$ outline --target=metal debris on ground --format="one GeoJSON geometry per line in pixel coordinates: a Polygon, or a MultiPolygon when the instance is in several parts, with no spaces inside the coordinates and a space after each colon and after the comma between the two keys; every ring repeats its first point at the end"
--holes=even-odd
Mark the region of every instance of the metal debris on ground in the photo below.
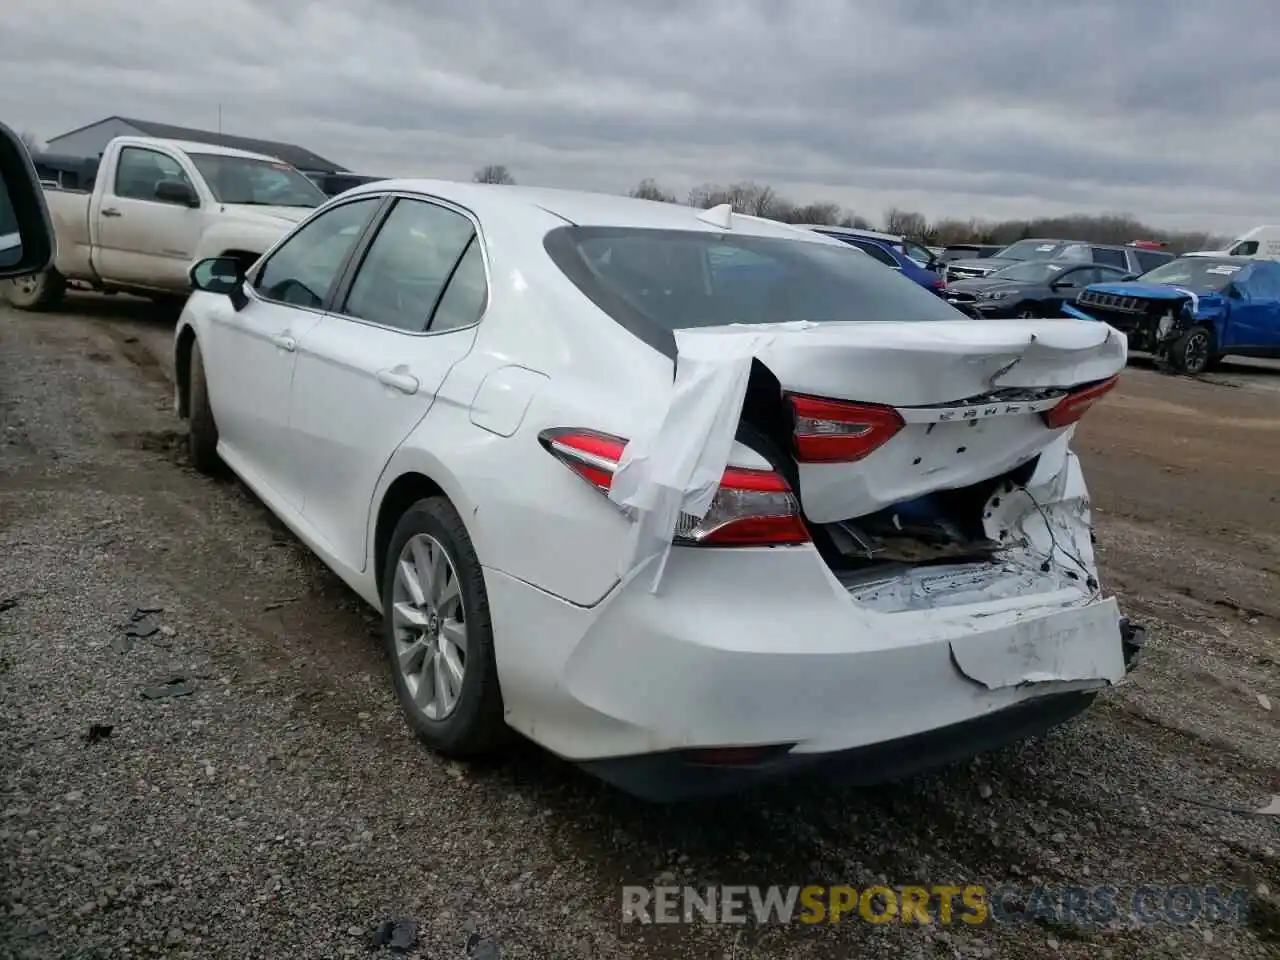
{"type": "Polygon", "coordinates": [[[140,696],[144,699],[152,700],[187,696],[191,694],[197,689],[194,681],[184,676],[178,675],[158,684],[142,689],[140,696]]]}

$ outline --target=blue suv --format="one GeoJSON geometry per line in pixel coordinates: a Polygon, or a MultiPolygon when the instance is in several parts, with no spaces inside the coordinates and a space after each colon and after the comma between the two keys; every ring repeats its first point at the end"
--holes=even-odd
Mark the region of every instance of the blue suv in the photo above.
{"type": "Polygon", "coordinates": [[[923,245],[897,236],[852,228],[821,225],[803,225],[808,229],[834,238],[858,248],[883,263],[900,271],[908,278],[942,296],[945,286],[941,261],[923,245]]]}

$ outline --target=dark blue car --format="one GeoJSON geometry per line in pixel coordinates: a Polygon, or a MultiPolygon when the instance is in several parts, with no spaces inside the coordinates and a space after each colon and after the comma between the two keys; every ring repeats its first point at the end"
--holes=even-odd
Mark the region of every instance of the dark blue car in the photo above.
{"type": "Polygon", "coordinates": [[[1063,311],[1080,319],[1104,321],[1127,335],[1130,349],[1151,354],[1181,373],[1198,374],[1214,367],[1225,355],[1280,358],[1280,262],[1242,257],[1187,255],[1152,270],[1131,282],[1091,284],[1063,311]]]}
{"type": "Polygon", "coordinates": [[[816,225],[808,228],[859,248],[881,262],[900,271],[906,277],[940,295],[944,291],[945,283],[938,258],[923,245],[896,236],[851,228],[816,225]]]}

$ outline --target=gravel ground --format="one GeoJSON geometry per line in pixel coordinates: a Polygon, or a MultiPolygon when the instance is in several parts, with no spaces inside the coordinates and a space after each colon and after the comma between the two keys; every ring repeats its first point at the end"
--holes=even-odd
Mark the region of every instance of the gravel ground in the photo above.
{"type": "Polygon", "coordinates": [[[1089,414],[1078,441],[1094,487],[1104,579],[1153,635],[1141,672],[1054,734],[911,782],[861,792],[804,781],[696,807],[654,808],[621,795],[527,745],[481,767],[444,763],[423,750],[397,715],[372,615],[236,482],[202,479],[183,465],[167,374],[172,318],[147,320],[136,301],[85,299],[68,315],[37,317],[0,310],[0,848],[0,957],[372,957],[372,935],[384,919],[416,924],[410,956],[540,958],[1079,957],[1272,957],[1280,946],[1278,820],[1223,811],[1259,807],[1280,791],[1275,704],[1280,710],[1280,504],[1275,369],[1242,366],[1198,383],[1133,368],[1120,391],[1089,414]],[[1086,926],[1047,920],[979,926],[639,926],[620,922],[623,883],[893,884],[1112,884],[1127,892],[1147,883],[1245,885],[1250,896],[1249,922],[1086,926]]]}

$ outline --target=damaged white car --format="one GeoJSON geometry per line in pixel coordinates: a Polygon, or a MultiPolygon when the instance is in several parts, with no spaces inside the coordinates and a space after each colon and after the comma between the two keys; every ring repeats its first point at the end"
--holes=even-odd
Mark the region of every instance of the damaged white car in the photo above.
{"type": "Polygon", "coordinates": [[[203,260],[176,332],[177,410],[188,421],[192,459],[204,471],[227,465],[358,594],[382,610],[393,683],[409,721],[430,747],[458,756],[494,749],[512,729],[631,792],[656,800],[705,795],[813,767],[862,783],[898,776],[1040,731],[1075,714],[1127,671],[1143,639],[1100,586],[1091,543],[1089,496],[1070,442],[1078,418],[1113,386],[1126,361],[1126,341],[1108,325],[1069,320],[974,320],[853,248],[811,232],[728,212],[580,193],[420,181],[380,181],[342,194],[297,226],[245,276],[236,260],[203,260]]]}

